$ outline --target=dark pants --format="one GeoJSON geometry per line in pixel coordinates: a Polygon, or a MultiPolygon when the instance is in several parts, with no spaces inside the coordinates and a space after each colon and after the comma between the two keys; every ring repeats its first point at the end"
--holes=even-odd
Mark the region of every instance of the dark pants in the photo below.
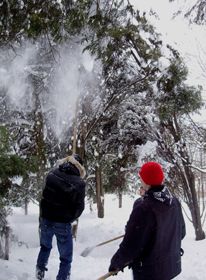
{"type": "Polygon", "coordinates": [[[66,280],[70,273],[72,259],[73,249],[73,244],[71,232],[71,223],[60,223],[52,222],[42,218],[40,222],[40,228],[41,232],[40,237],[40,246],[41,246],[37,261],[37,266],[39,269],[44,271],[47,270],[46,267],[52,247],[52,239],[55,234],[57,241],[57,245],[60,257],[60,261],[59,270],[58,274],[56,278],[58,280],[66,280]]]}

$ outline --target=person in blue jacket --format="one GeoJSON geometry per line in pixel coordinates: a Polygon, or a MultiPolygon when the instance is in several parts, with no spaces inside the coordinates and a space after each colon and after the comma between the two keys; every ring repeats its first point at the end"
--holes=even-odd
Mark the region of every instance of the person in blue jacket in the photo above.
{"type": "Polygon", "coordinates": [[[156,162],[146,162],[141,168],[139,174],[140,180],[145,192],[143,198],[135,203],[133,209],[126,226],[125,235],[117,251],[112,258],[109,268],[109,272],[116,272],[124,269],[125,265],[132,268],[134,280],[170,280],[177,276],[181,271],[181,254],[182,256],[181,241],[186,234],[185,225],[180,203],[177,198],[172,195],[168,189],[163,183],[164,175],[161,165],[156,162]]]}
{"type": "Polygon", "coordinates": [[[81,215],[84,209],[85,189],[85,181],[82,179],[85,175],[85,170],[83,166],[82,160],[79,155],[74,154],[64,159],[60,162],[59,166],[51,170],[47,175],[45,187],[43,190],[42,198],[40,204],[40,251],[37,259],[36,270],[36,278],[40,280],[44,279],[45,271],[47,271],[47,265],[51,249],[52,249],[52,240],[54,235],[56,236],[58,249],[60,257],[60,261],[59,270],[56,279],[59,280],[70,280],[70,272],[72,260],[73,250],[71,224],[74,221],[81,215]]]}

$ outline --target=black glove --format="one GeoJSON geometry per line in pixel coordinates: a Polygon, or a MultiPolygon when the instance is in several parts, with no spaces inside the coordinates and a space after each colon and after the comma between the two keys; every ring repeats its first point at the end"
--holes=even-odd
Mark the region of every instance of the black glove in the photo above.
{"type": "Polygon", "coordinates": [[[110,272],[114,272],[113,276],[114,275],[117,275],[119,269],[114,267],[111,265],[110,264],[108,271],[110,272]]]}
{"type": "Polygon", "coordinates": [[[114,275],[118,275],[116,274],[120,271],[124,272],[124,266],[123,268],[119,268],[115,267],[112,265],[110,265],[108,270],[110,271],[108,272],[114,272],[113,276],[114,275]]]}

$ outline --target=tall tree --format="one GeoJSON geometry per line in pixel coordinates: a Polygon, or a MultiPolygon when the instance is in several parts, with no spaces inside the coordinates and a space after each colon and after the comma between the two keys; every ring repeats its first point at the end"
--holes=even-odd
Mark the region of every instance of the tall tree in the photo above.
{"type": "Polygon", "coordinates": [[[156,134],[156,140],[158,144],[158,154],[164,159],[171,164],[173,170],[179,179],[178,182],[183,191],[185,201],[189,207],[196,236],[196,240],[200,240],[205,238],[205,234],[202,227],[200,211],[200,206],[198,203],[197,189],[194,172],[191,167],[191,159],[189,149],[189,142],[185,133],[188,121],[191,125],[191,122],[187,116],[190,113],[196,111],[201,108],[202,103],[201,98],[201,88],[197,89],[194,87],[189,86],[185,83],[187,76],[187,69],[179,56],[173,51],[174,56],[171,60],[171,62],[167,70],[158,81],[158,88],[160,95],[155,102],[157,102],[156,107],[160,119],[159,130],[156,134]]]}

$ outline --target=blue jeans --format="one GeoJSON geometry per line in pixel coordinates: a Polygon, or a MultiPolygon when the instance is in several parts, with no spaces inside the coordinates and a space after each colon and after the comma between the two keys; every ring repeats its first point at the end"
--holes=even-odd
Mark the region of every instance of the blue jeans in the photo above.
{"type": "Polygon", "coordinates": [[[40,236],[40,251],[37,260],[37,267],[43,271],[47,270],[46,265],[47,265],[51,249],[52,249],[52,239],[55,234],[57,241],[57,245],[60,257],[60,261],[59,270],[58,274],[56,278],[58,280],[66,280],[70,272],[72,260],[73,250],[73,243],[71,231],[71,223],[60,223],[49,221],[41,217],[40,226],[41,231],[40,236]]]}

